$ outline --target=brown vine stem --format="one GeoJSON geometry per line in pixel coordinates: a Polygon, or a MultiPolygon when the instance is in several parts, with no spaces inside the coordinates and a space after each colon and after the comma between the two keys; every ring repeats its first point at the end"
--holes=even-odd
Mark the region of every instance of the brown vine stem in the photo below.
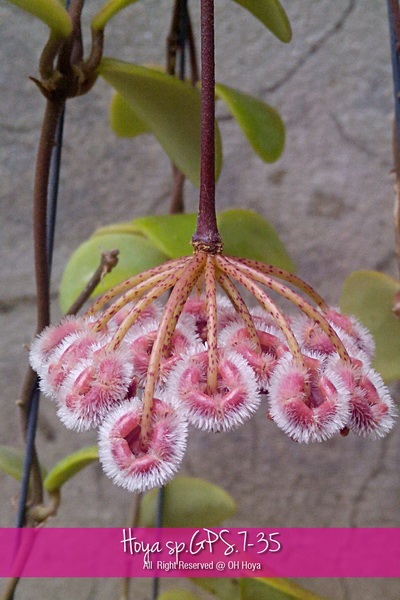
{"type": "Polygon", "coordinates": [[[179,42],[180,34],[181,10],[181,0],[175,0],[170,28],[167,38],[166,57],[166,70],[167,74],[174,76],[176,71],[176,60],[179,42]]]}
{"type": "Polygon", "coordinates": [[[93,274],[87,285],[68,310],[66,314],[71,315],[76,314],[88,299],[104,277],[117,265],[118,261],[119,250],[115,249],[116,250],[106,251],[102,252],[99,266],[93,274]]]}
{"type": "Polygon", "coordinates": [[[396,37],[397,50],[399,51],[400,49],[400,10],[398,0],[389,0],[389,4],[393,19],[393,24],[396,37]]]}
{"type": "Polygon", "coordinates": [[[395,240],[395,247],[397,259],[399,274],[400,272],[400,165],[399,150],[398,145],[396,124],[394,124],[393,133],[393,145],[394,167],[395,175],[396,179],[395,184],[395,193],[394,216],[395,240]]]}
{"type": "Polygon", "coordinates": [[[43,82],[54,77],[54,62],[58,54],[59,57],[57,67],[58,73],[54,83],[57,84],[57,81],[61,76],[60,70],[64,75],[71,73],[72,66],[76,59],[81,60],[82,56],[82,42],[80,20],[84,0],[71,0],[68,12],[72,23],[72,32],[68,39],[65,40],[56,36],[51,31],[49,39],[42,52],[39,62],[39,72],[43,82]]]}
{"type": "MultiPolygon", "coordinates": [[[[167,39],[166,66],[166,73],[172,76],[175,76],[176,70],[176,60],[179,44],[181,24],[181,0],[175,0],[173,11],[171,24],[167,39]]],[[[170,214],[178,214],[184,212],[184,204],[183,189],[185,178],[183,174],[177,166],[172,163],[172,169],[173,183],[169,211],[170,214]]]]}
{"type": "Polygon", "coordinates": [[[20,578],[14,577],[16,578],[10,578],[6,581],[5,588],[3,592],[0,600],[12,600],[14,593],[15,590],[19,582],[20,578]]]}
{"type": "MultiPolygon", "coordinates": [[[[398,143],[397,130],[396,124],[394,121],[393,132],[393,144],[394,170],[396,179],[395,184],[394,220],[395,238],[395,249],[399,274],[400,272],[400,163],[398,143]]],[[[396,317],[400,319],[400,292],[397,292],[394,297],[392,310],[396,317]]]]}
{"type": "MultiPolygon", "coordinates": [[[[167,50],[166,71],[169,75],[176,76],[176,62],[178,49],[181,53],[185,53],[185,41],[188,45],[190,61],[191,81],[192,86],[196,86],[199,79],[197,60],[194,35],[190,17],[189,8],[186,2],[185,9],[186,12],[185,17],[186,24],[184,28],[183,23],[183,2],[186,0],[176,0],[174,7],[171,25],[167,40],[167,50]]],[[[184,184],[186,179],[184,174],[176,165],[172,164],[173,182],[169,211],[170,214],[184,213],[184,184]]],[[[184,79],[184,73],[180,72],[180,78],[184,79]]]]}
{"type": "Polygon", "coordinates": [[[84,0],[71,0],[68,12],[72,22],[72,34],[64,44],[59,54],[57,69],[61,72],[63,76],[69,78],[72,74],[73,67],[72,58],[74,54],[79,58],[82,54],[82,49],[81,28],[80,23],[84,0]]]}
{"type": "Polygon", "coordinates": [[[94,84],[97,78],[97,74],[96,71],[100,63],[103,54],[104,38],[104,33],[102,30],[96,31],[92,30],[92,45],[90,54],[88,58],[82,65],[82,70],[85,80],[84,84],[79,92],[81,94],[88,92],[94,84]]]}
{"type": "MultiPolygon", "coordinates": [[[[57,68],[59,78],[52,83],[57,87],[53,89],[46,89],[45,82],[36,82],[46,97],[46,105],[43,118],[37,154],[33,195],[33,236],[37,305],[36,334],[40,333],[50,322],[50,290],[49,261],[47,245],[47,210],[50,169],[58,122],[64,108],[66,98],[74,95],[79,87],[74,79],[74,73],[71,62],[71,54],[77,51],[77,56],[82,41],[80,31],[80,19],[84,0],[71,0],[69,11],[73,27],[71,36],[62,45],[59,49],[57,68]]],[[[31,398],[37,385],[37,376],[29,366],[23,382],[19,399],[17,403],[20,408],[21,427],[25,442],[31,398]]],[[[32,506],[43,504],[43,490],[41,472],[34,444],[32,450],[31,481],[31,496],[30,501],[32,506]]],[[[54,44],[47,44],[45,51],[47,65],[53,62],[48,51],[57,52],[54,44]]]]}
{"type": "MultiPolygon", "coordinates": [[[[51,157],[59,115],[63,108],[63,101],[46,100],[46,105],[37,155],[33,199],[33,221],[35,266],[37,305],[37,317],[36,334],[40,333],[50,322],[49,272],[46,241],[47,237],[46,227],[47,217],[47,194],[51,157]]],[[[23,382],[19,400],[17,403],[20,408],[21,424],[24,440],[26,440],[26,436],[30,399],[37,382],[37,377],[33,370],[29,367],[23,382]]],[[[43,500],[43,491],[42,480],[38,457],[35,448],[33,448],[31,473],[32,481],[32,495],[31,500],[32,504],[41,504],[43,500]]]]}
{"type": "Polygon", "coordinates": [[[172,164],[173,184],[170,203],[169,210],[169,214],[180,214],[184,213],[184,191],[185,176],[182,172],[176,165],[172,164]]]}
{"type": "Polygon", "coordinates": [[[199,72],[198,65],[196,48],[194,34],[190,14],[188,6],[187,11],[187,39],[188,43],[189,53],[191,72],[191,82],[193,86],[196,86],[199,80],[199,72]]]}
{"type": "Polygon", "coordinates": [[[40,57],[39,64],[39,71],[41,79],[44,80],[52,78],[54,74],[54,60],[57,55],[59,50],[62,45],[64,40],[55,35],[51,31],[48,41],[45,46],[40,57]]]}
{"type": "Polygon", "coordinates": [[[46,226],[47,222],[47,199],[50,167],[52,151],[55,143],[55,136],[58,120],[64,106],[64,102],[57,100],[47,100],[46,105],[37,155],[33,200],[34,257],[35,261],[36,290],[37,294],[37,333],[41,332],[50,322],[49,272],[46,240],[47,236],[46,226]]]}
{"type": "MultiPolygon", "coordinates": [[[[399,155],[400,135],[400,113],[399,106],[400,98],[399,94],[400,80],[400,72],[399,74],[400,64],[399,58],[400,50],[400,9],[398,0],[388,0],[389,20],[391,39],[391,49],[394,87],[395,95],[395,117],[393,131],[393,146],[394,170],[396,178],[395,187],[394,223],[395,231],[395,245],[399,274],[400,272],[400,159],[399,155]]],[[[395,309],[399,299],[395,297],[395,309]]]]}
{"type": "MultiPolygon", "coordinates": [[[[84,0],[70,0],[69,14],[73,25],[71,36],[65,41],[56,39],[52,34],[42,53],[39,63],[39,71],[43,81],[33,79],[46,98],[46,105],[41,130],[37,154],[33,195],[33,233],[37,303],[37,315],[36,334],[50,323],[50,263],[48,253],[47,228],[47,215],[48,191],[52,154],[55,143],[57,127],[67,99],[90,89],[96,77],[94,71],[101,57],[103,41],[103,32],[92,38],[92,52],[86,64],[86,74],[85,88],[81,88],[80,78],[74,70],[75,61],[80,61],[82,57],[82,42],[80,21],[84,0]],[[54,71],[54,62],[58,54],[57,71],[54,71]]],[[[30,508],[27,517],[23,512],[18,518],[22,525],[28,524],[35,525],[57,511],[61,495],[57,491],[52,494],[48,506],[43,505],[43,486],[40,466],[35,446],[33,433],[33,440],[30,447],[31,459],[30,464],[31,492],[29,502],[30,508]],[[20,516],[26,520],[20,521],[20,516]]],[[[31,402],[35,395],[38,382],[37,375],[28,367],[17,403],[20,409],[21,426],[24,440],[27,444],[27,430],[31,402]]],[[[19,578],[12,578],[7,581],[1,600],[12,600],[19,578]]],[[[86,290],[79,300],[83,302],[92,290],[86,290]]],[[[25,493],[21,489],[21,501],[26,504],[25,493]]],[[[97,285],[98,281],[93,280],[93,286],[97,285]]]]}
{"type": "MultiPolygon", "coordinates": [[[[182,7],[182,0],[175,0],[170,29],[167,38],[166,65],[166,73],[174,77],[176,73],[176,61],[181,35],[182,7]]],[[[181,170],[172,162],[172,168],[173,184],[169,209],[169,214],[178,214],[184,212],[184,197],[183,192],[185,177],[181,170]]],[[[183,47],[180,51],[184,51],[183,47]]]]}

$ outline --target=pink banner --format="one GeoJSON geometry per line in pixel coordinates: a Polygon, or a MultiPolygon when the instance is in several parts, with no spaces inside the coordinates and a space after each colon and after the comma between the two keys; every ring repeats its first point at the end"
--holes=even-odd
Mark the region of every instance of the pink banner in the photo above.
{"type": "Polygon", "coordinates": [[[400,577],[400,529],[326,529],[257,529],[253,528],[149,529],[74,529],[0,529],[0,577],[160,577],[382,577],[400,577]]]}

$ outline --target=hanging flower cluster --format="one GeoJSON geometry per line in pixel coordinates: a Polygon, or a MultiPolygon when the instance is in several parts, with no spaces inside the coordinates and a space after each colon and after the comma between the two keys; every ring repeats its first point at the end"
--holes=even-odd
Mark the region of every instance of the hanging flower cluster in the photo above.
{"type": "Polygon", "coordinates": [[[174,260],[124,281],[99,298],[83,317],[67,317],[57,326],[48,327],[33,343],[30,354],[31,366],[38,372],[42,391],[57,403],[59,417],[68,428],[83,431],[93,428],[99,429],[99,456],[105,472],[117,484],[131,491],[140,491],[162,485],[172,478],[179,467],[186,447],[188,424],[206,431],[226,431],[236,428],[253,414],[265,397],[268,417],[296,442],[318,442],[350,431],[365,437],[380,438],[394,426],[395,406],[381,378],[370,366],[374,348],[372,337],[355,319],[329,307],[311,287],[293,274],[260,262],[207,253],[200,250],[192,256],[174,260]],[[285,316],[266,289],[290,301],[298,310],[296,316],[285,316]],[[259,307],[249,310],[237,286],[237,282],[257,300],[259,307]],[[157,300],[169,291],[164,309],[157,300]],[[224,294],[217,293],[217,285],[224,294]]]}

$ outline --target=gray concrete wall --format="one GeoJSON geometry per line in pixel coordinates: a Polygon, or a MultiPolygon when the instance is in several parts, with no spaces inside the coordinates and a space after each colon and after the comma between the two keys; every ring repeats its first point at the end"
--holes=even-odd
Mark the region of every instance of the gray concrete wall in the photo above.
{"type": "MultiPolygon", "coordinates": [[[[337,304],[344,279],[353,269],[376,268],[395,275],[391,167],[392,91],[386,6],[373,0],[304,0],[284,3],[294,28],[293,42],[286,47],[274,39],[251,15],[226,0],[217,3],[218,79],[262,98],[278,108],[287,124],[287,145],[283,157],[274,165],[264,165],[251,151],[232,120],[222,120],[225,164],[218,188],[219,207],[246,206],[258,210],[276,226],[298,266],[298,272],[332,302],[337,304]]],[[[260,413],[238,431],[225,436],[192,432],[182,472],[210,479],[227,489],[238,502],[238,513],[231,525],[296,527],[400,526],[398,462],[400,439],[398,426],[386,439],[375,443],[350,436],[315,446],[299,446],[290,441],[260,413]]],[[[16,400],[27,357],[24,345],[29,343],[34,326],[34,290],[31,235],[31,199],[35,152],[44,102],[27,76],[35,74],[38,57],[47,29],[4,2],[0,9],[0,140],[1,226],[0,265],[0,311],[1,443],[21,445],[16,400]]],[[[57,288],[64,264],[75,247],[100,225],[151,212],[166,212],[170,187],[170,165],[155,141],[148,136],[135,140],[116,140],[107,123],[108,87],[100,80],[90,95],[68,103],[53,283],[54,319],[58,319],[57,288]]],[[[115,486],[94,465],[65,487],[62,506],[54,526],[124,526],[130,497],[115,486]]],[[[114,20],[107,33],[106,54],[140,63],[162,62],[170,7],[156,0],[148,0],[133,6],[114,20]]],[[[45,465],[50,466],[68,452],[94,441],[96,435],[68,433],[55,416],[54,406],[43,399],[37,442],[45,465]]],[[[308,586],[334,600],[399,599],[400,582],[387,580],[307,581],[308,586]]],[[[39,582],[22,584],[17,598],[115,598],[115,581],[39,582]]],[[[0,526],[10,526],[15,515],[11,500],[17,493],[18,485],[0,473],[0,526]]],[[[196,192],[187,185],[187,210],[195,209],[196,192]]],[[[87,19],[101,2],[88,3],[87,19]]],[[[147,598],[145,589],[138,584],[138,598],[147,598]]]]}

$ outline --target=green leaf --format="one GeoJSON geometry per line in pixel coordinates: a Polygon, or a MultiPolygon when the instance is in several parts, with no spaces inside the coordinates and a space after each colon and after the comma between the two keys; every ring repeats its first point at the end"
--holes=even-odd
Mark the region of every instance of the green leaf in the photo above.
{"type": "MultiPolygon", "coordinates": [[[[201,479],[188,477],[177,477],[165,487],[165,494],[163,514],[163,527],[194,527],[199,528],[216,526],[236,512],[236,506],[232,498],[221,488],[207,481],[201,479]]],[[[158,490],[154,489],[147,493],[144,497],[141,505],[139,523],[140,527],[154,527],[155,525],[158,490]]]]}
{"type": "Polygon", "coordinates": [[[367,327],[374,337],[376,345],[376,356],[373,362],[373,367],[381,373],[385,381],[389,382],[400,378],[400,321],[392,311],[394,295],[400,290],[400,282],[390,276],[374,271],[363,270],[351,273],[344,283],[340,303],[341,310],[345,313],[354,315],[367,327]]]}
{"type": "Polygon", "coordinates": [[[229,209],[218,214],[218,225],[220,233],[224,242],[224,254],[232,256],[253,259],[272,264],[283,269],[290,271],[294,271],[294,264],[287,252],[284,245],[272,225],[257,213],[253,211],[245,209],[229,209]]]}
{"type": "MultiPolygon", "coordinates": [[[[133,225],[131,221],[124,221],[103,226],[99,228],[94,231],[91,237],[101,237],[105,235],[114,234],[124,234],[137,236],[138,232],[133,225]]],[[[142,233],[138,234],[143,237],[142,233]]]]}
{"type": "Polygon", "coordinates": [[[143,121],[142,122],[129,104],[117,91],[113,96],[111,101],[109,113],[110,127],[118,137],[133,137],[150,131],[143,121]]]}
{"type": "Polygon", "coordinates": [[[276,578],[271,579],[265,578],[244,578],[240,580],[241,593],[240,600],[322,600],[322,598],[300,587],[289,580],[276,578]]]}
{"type": "MultiPolygon", "coordinates": [[[[9,446],[4,445],[0,445],[0,470],[11,476],[15,479],[19,481],[22,479],[25,452],[9,446]]],[[[45,467],[41,466],[42,477],[46,477],[46,472],[45,467]]]]}
{"type": "Polygon", "coordinates": [[[290,23],[286,14],[283,8],[278,0],[235,0],[235,2],[249,11],[262,23],[281,41],[286,43],[291,40],[292,34],[290,23]]]}
{"type": "MultiPolygon", "coordinates": [[[[123,96],[143,123],[152,132],[174,164],[179,168],[194,185],[199,186],[200,172],[200,94],[198,89],[187,83],[157,70],[107,58],[102,60],[99,71],[101,76],[123,96]]],[[[216,176],[218,177],[221,168],[222,154],[220,134],[217,127],[216,132],[216,176]]]]}
{"type": "Polygon", "coordinates": [[[51,30],[54,36],[58,38],[66,38],[71,34],[72,28],[72,22],[66,9],[62,6],[58,0],[7,0],[17,6],[26,12],[36,17],[45,23],[51,30]]]}
{"type": "Polygon", "coordinates": [[[240,580],[235,578],[194,578],[190,580],[200,587],[221,600],[240,600],[240,580]]]}
{"type": "Polygon", "coordinates": [[[0,445],[0,470],[1,470],[11,476],[18,481],[22,478],[24,458],[24,453],[12,447],[0,445]]]}
{"type": "Polygon", "coordinates": [[[92,29],[96,31],[104,29],[108,21],[112,18],[121,10],[131,4],[132,4],[138,0],[109,0],[96,14],[92,20],[91,25],[92,29]]]}
{"type": "Polygon", "coordinates": [[[174,589],[165,592],[158,596],[158,600],[201,600],[200,597],[193,593],[185,590],[174,589]]]}
{"type": "Polygon", "coordinates": [[[84,288],[99,265],[102,251],[116,249],[120,251],[118,264],[100,283],[95,291],[95,295],[106,292],[111,287],[133,275],[158,265],[168,258],[149,241],[143,237],[130,233],[106,233],[102,235],[95,235],[82,244],[78,248],[72,255],[64,271],[60,286],[60,303],[62,311],[65,313],[84,288]]]}
{"type": "MultiPolygon", "coordinates": [[[[218,225],[224,244],[224,254],[232,256],[247,258],[274,264],[279,267],[290,271],[294,271],[294,265],[281,241],[273,227],[262,217],[253,211],[245,209],[230,209],[217,214],[218,225]]],[[[182,215],[161,215],[141,217],[132,221],[133,230],[144,235],[161,251],[171,258],[187,255],[192,252],[190,241],[196,227],[196,214],[184,214],[182,215]]]]}
{"type": "Polygon", "coordinates": [[[170,258],[175,258],[191,254],[193,251],[190,241],[195,231],[197,218],[195,214],[178,214],[174,215],[152,215],[138,218],[133,220],[131,224],[135,232],[140,233],[148,238],[160,251],[164,253],[170,258]]]}
{"type": "MultiPolygon", "coordinates": [[[[96,290],[96,294],[103,293],[114,285],[135,274],[160,264],[170,258],[175,258],[191,254],[193,250],[190,241],[195,230],[197,218],[195,214],[181,214],[177,215],[160,215],[141,217],[129,222],[116,223],[99,229],[73,253],[63,274],[60,289],[60,302],[62,310],[66,311],[87,283],[99,264],[101,251],[118,248],[120,252],[118,265],[100,284],[96,290]]],[[[230,209],[217,214],[218,225],[224,242],[224,251],[226,255],[248,258],[274,264],[279,267],[294,272],[294,266],[283,244],[273,227],[263,218],[253,211],[244,209],[230,209]]]]}
{"type": "Polygon", "coordinates": [[[98,460],[98,449],[97,445],[83,448],[67,456],[57,463],[49,472],[43,483],[44,487],[49,493],[59,489],[71,478],[85,467],[93,462],[98,460]]]}
{"type": "Polygon", "coordinates": [[[282,119],[277,111],[262,101],[249,95],[221,84],[216,84],[215,89],[216,95],[225,102],[229,110],[238,123],[248,142],[261,159],[268,163],[276,161],[282,153],[285,141],[285,128],[282,119]]]}
{"type": "Polygon", "coordinates": [[[286,579],[275,578],[271,579],[264,578],[220,579],[208,578],[191,579],[197,585],[215,596],[221,600],[322,600],[322,598],[307,591],[290,581],[286,579]]]}

